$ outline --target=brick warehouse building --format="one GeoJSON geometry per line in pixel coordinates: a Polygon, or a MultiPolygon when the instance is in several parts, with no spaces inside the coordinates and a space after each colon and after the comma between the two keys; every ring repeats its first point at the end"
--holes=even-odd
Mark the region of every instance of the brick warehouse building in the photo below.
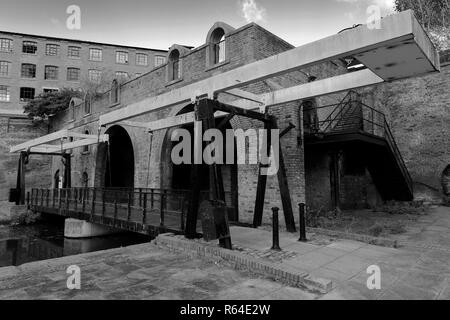
{"type": "MultiPolygon", "coordinates": [[[[223,23],[216,23],[208,32],[205,44],[193,49],[173,44],[167,55],[167,63],[137,78],[119,85],[115,81],[110,90],[93,102],[74,100],[69,109],[52,120],[52,131],[66,128],[79,133],[96,133],[98,129],[98,116],[141,100],[146,97],[154,96],[279,53],[292,49],[291,45],[254,23],[235,29],[223,23]]],[[[323,206],[330,210],[336,204],[344,208],[367,206],[382,198],[379,188],[387,181],[371,181],[376,172],[370,170],[362,155],[335,141],[326,144],[325,148],[312,148],[307,136],[311,134],[310,129],[327,121],[332,113],[324,108],[312,115],[311,106],[319,107],[333,105],[334,109],[353,104],[344,103],[348,93],[340,93],[270,108],[268,112],[277,116],[279,128],[284,129],[291,123],[297,127],[288,132],[281,140],[293,206],[304,201],[311,207],[323,206]],[[345,166],[356,169],[346,171],[345,166]]],[[[143,129],[120,123],[107,128],[106,133],[110,134],[110,170],[106,169],[105,151],[95,145],[73,150],[72,186],[139,187],[189,189],[187,167],[174,166],[170,160],[170,130],[155,131],[152,136],[143,129]]],[[[244,222],[251,222],[254,209],[258,166],[250,165],[228,166],[223,168],[224,186],[230,197],[229,201],[238,208],[235,217],[244,222]]],[[[316,65],[307,69],[249,85],[245,90],[257,94],[350,72],[344,59],[316,65]]],[[[385,90],[393,90],[400,84],[407,86],[421,79],[408,79],[361,90],[356,100],[385,113],[389,124],[399,124],[391,129],[396,140],[401,140],[403,121],[395,123],[389,110],[403,102],[396,99],[396,105],[385,104],[378,99],[385,90]]],[[[138,122],[151,121],[192,111],[192,105],[182,104],[159,110],[137,117],[138,122]]],[[[439,144],[436,149],[442,156],[430,177],[434,186],[438,186],[442,173],[448,164],[448,149],[439,144]]],[[[274,205],[281,207],[279,192],[274,177],[269,177],[265,205],[266,211],[274,205]]],[[[260,127],[256,122],[235,115],[229,122],[228,127],[245,129],[260,127]]],[[[54,158],[52,168],[52,187],[56,186],[58,174],[63,170],[59,159],[54,158]]],[[[442,86],[448,85],[444,79],[449,76],[444,65],[442,74],[427,75],[442,86]]],[[[419,176],[413,171],[416,159],[405,157],[405,163],[413,174],[413,181],[419,176]]],[[[363,115],[358,118],[362,123],[363,132],[369,118],[365,117],[365,108],[355,107],[363,115]]],[[[443,124],[441,130],[443,138],[450,136],[447,128],[443,124]]],[[[448,104],[448,96],[443,95],[442,102],[448,104]]],[[[202,182],[204,188],[208,188],[208,178],[202,182]]],[[[402,162],[397,153],[393,161],[402,162]]],[[[403,151],[406,147],[399,144],[399,149],[403,151]]],[[[421,90],[435,90],[426,86],[421,90]]],[[[349,109],[352,115],[355,109],[349,109]]]]}
{"type": "MultiPolygon", "coordinates": [[[[64,88],[71,88],[75,89],[96,86],[100,86],[116,77],[126,79],[139,76],[164,63],[167,51],[162,50],[100,43],[0,31],[0,148],[1,152],[0,161],[0,201],[5,202],[8,197],[8,189],[16,181],[15,172],[17,168],[17,160],[9,155],[8,150],[9,146],[46,134],[48,128],[44,127],[38,128],[32,125],[23,112],[23,107],[27,101],[44,92],[64,88]]],[[[47,185],[47,180],[48,161],[39,162],[34,161],[28,169],[36,174],[27,176],[31,185],[42,186],[47,185]]]]}

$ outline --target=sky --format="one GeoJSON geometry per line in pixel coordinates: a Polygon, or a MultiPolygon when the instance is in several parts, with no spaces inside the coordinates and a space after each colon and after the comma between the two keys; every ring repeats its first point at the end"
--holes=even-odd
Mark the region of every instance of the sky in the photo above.
{"type": "Polygon", "coordinates": [[[368,17],[367,8],[372,5],[378,5],[382,16],[392,13],[394,0],[167,0],[163,1],[147,0],[1,0],[0,21],[0,30],[49,36],[159,49],[168,49],[173,43],[197,47],[205,43],[207,33],[214,22],[221,21],[238,28],[250,22],[255,22],[292,44],[297,46],[326,37],[354,24],[367,22],[368,17]],[[72,5],[80,7],[80,29],[68,29],[66,20],[75,21],[71,19],[73,11],[67,14],[67,8],[72,5]]]}

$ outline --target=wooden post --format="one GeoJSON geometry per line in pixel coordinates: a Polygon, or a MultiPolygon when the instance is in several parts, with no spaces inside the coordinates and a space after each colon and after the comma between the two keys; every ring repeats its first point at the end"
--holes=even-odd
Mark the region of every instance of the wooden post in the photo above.
{"type": "Polygon", "coordinates": [[[62,204],[62,197],[61,192],[62,194],[62,189],[58,189],[58,208],[60,211],[62,204]]]}
{"type": "Polygon", "coordinates": [[[143,195],[142,212],[142,224],[145,225],[146,223],[146,219],[147,203],[147,194],[146,191],[143,195]]]}
{"type": "MultiPolygon", "coordinates": [[[[296,232],[295,221],[292,206],[291,198],[289,190],[286,172],[284,161],[284,157],[282,151],[281,144],[280,140],[279,147],[279,161],[277,175],[280,192],[285,220],[286,227],[288,232],[296,232]]],[[[278,129],[275,116],[271,116],[271,127],[274,129],[278,129]]]]}
{"type": "MultiPolygon", "coordinates": [[[[258,175],[257,188],[255,204],[253,223],[253,227],[259,227],[262,223],[263,212],[264,204],[265,194],[267,179],[267,175],[262,175],[261,173],[262,169],[268,167],[268,165],[264,165],[259,162],[258,175]]],[[[262,145],[263,151],[265,146],[267,151],[267,156],[271,155],[270,154],[271,134],[267,135],[267,139],[263,139],[263,143],[266,145],[262,145]]],[[[271,128],[271,124],[269,121],[265,121],[264,125],[264,129],[265,135],[271,128]]]]}
{"type": "Polygon", "coordinates": [[[49,203],[50,191],[49,189],[46,189],[46,205],[47,209],[49,207],[49,203]]]}
{"type": "Polygon", "coordinates": [[[102,215],[104,218],[105,214],[105,194],[106,194],[104,189],[102,189],[102,215]]]}
{"type": "Polygon", "coordinates": [[[30,192],[27,192],[26,199],[27,208],[29,211],[30,207],[30,192]]]}
{"type": "Polygon", "coordinates": [[[139,206],[142,206],[142,188],[139,188],[139,206]]]}
{"type": "Polygon", "coordinates": [[[67,189],[65,189],[65,206],[66,210],[69,210],[69,190],[67,189]]]}
{"type": "Polygon", "coordinates": [[[78,200],[78,188],[75,188],[73,189],[74,193],[74,211],[77,212],[78,200]]]}
{"type": "Polygon", "coordinates": [[[86,202],[86,188],[84,188],[82,192],[82,209],[83,213],[85,212],[86,202]]]}
{"type": "Polygon", "coordinates": [[[64,164],[64,173],[63,188],[71,188],[71,154],[65,153],[63,154],[64,164]]]}
{"type": "Polygon", "coordinates": [[[95,208],[96,194],[96,190],[94,187],[92,190],[93,193],[92,198],[91,216],[91,220],[92,218],[95,214],[95,208]]]}
{"type": "Polygon", "coordinates": [[[165,206],[166,196],[167,190],[162,191],[161,189],[160,198],[160,226],[162,227],[164,226],[165,218],[164,214],[165,206]]]}
{"type": "Polygon", "coordinates": [[[130,221],[131,213],[131,208],[132,196],[132,192],[130,191],[128,192],[128,196],[127,213],[127,221],[130,221]]]}
{"type": "Polygon", "coordinates": [[[151,209],[155,208],[154,207],[154,190],[152,187],[151,192],[151,209]]]}

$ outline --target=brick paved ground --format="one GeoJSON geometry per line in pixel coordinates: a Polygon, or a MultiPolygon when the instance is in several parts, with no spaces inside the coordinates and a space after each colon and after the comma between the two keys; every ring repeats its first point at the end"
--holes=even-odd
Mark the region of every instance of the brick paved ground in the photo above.
{"type": "Polygon", "coordinates": [[[0,300],[9,299],[193,299],[314,299],[317,295],[295,288],[289,287],[273,281],[254,277],[239,271],[234,270],[228,266],[221,263],[210,262],[189,258],[183,255],[170,253],[147,243],[126,248],[121,248],[25,264],[19,267],[12,267],[0,268],[0,300]],[[68,290],[66,284],[67,278],[66,267],[76,264],[81,268],[81,290],[68,290]]]}

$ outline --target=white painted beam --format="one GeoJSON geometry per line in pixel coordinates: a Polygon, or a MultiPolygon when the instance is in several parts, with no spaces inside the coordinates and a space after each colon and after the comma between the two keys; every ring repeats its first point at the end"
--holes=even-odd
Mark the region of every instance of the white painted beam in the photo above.
{"type": "MultiPolygon", "coordinates": [[[[368,69],[354,72],[316,81],[278,90],[258,96],[261,100],[266,101],[266,106],[278,105],[328,94],[336,93],[383,82],[383,80],[368,69]]],[[[147,123],[144,125],[152,130],[157,130],[184,125],[185,124],[193,123],[195,118],[194,112],[189,112],[181,115],[165,118],[147,123]]],[[[232,102],[234,106],[238,106],[245,109],[252,110],[258,109],[258,105],[246,103],[246,100],[236,100],[232,102]]],[[[220,112],[216,112],[215,117],[223,116],[227,113],[220,112]]]]}
{"type": "Polygon", "coordinates": [[[224,93],[240,98],[241,98],[255,102],[260,104],[264,104],[264,101],[261,101],[261,97],[258,95],[239,89],[235,88],[236,89],[232,89],[225,91],[224,92],[224,93]]]}
{"type": "MultiPolygon", "coordinates": [[[[385,47],[401,46],[406,43],[413,43],[415,47],[420,48],[415,53],[421,55],[417,57],[411,57],[406,64],[414,64],[420,58],[427,61],[422,65],[421,72],[426,73],[439,70],[436,50],[429,47],[431,43],[424,41],[415,42],[415,39],[423,39],[427,36],[422,29],[415,26],[417,22],[411,10],[385,17],[381,20],[379,29],[363,26],[340,33],[249,64],[214,76],[154,97],[150,97],[122,108],[100,116],[99,121],[100,125],[111,124],[166,107],[190,102],[192,98],[204,95],[212,96],[216,93],[226,91],[290,72],[330,60],[361,54],[385,47]]],[[[419,71],[415,68],[401,68],[401,73],[380,72],[384,69],[388,69],[393,62],[386,63],[379,67],[376,61],[372,67],[370,56],[365,63],[367,67],[382,76],[387,76],[389,81],[415,75],[419,71]]]]}
{"type": "Polygon", "coordinates": [[[14,146],[10,148],[10,153],[13,153],[21,151],[25,151],[32,147],[33,147],[64,138],[68,138],[68,130],[64,129],[35,139],[27,141],[27,142],[14,146]]]}

